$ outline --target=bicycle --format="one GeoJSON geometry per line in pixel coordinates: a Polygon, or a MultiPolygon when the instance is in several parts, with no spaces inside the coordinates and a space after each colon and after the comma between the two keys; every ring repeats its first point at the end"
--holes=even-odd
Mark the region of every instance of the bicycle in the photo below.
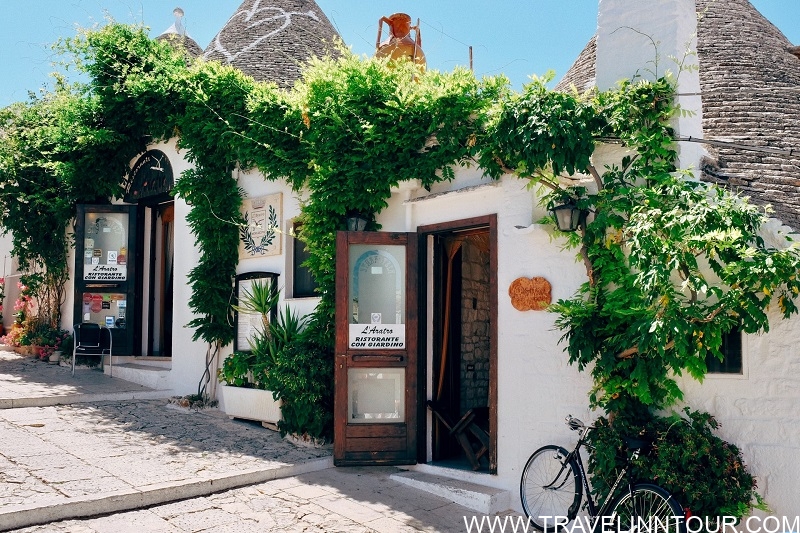
{"type": "Polygon", "coordinates": [[[559,445],[547,445],[540,448],[531,455],[523,470],[520,483],[520,496],[524,511],[531,525],[540,531],[553,531],[560,530],[577,517],[585,490],[589,520],[575,529],[596,532],[603,531],[651,533],[686,533],[684,512],[681,506],[669,492],[655,484],[635,482],[629,473],[631,461],[637,459],[647,442],[636,439],[626,439],[626,445],[631,453],[626,455],[626,464],[614,482],[604,502],[598,507],[592,497],[580,452],[581,447],[587,446],[587,436],[594,426],[588,426],[578,419],[568,415],[565,421],[571,430],[581,432],[574,450],[568,451],[559,445]],[[613,499],[624,477],[627,482],[627,489],[613,499]]]}

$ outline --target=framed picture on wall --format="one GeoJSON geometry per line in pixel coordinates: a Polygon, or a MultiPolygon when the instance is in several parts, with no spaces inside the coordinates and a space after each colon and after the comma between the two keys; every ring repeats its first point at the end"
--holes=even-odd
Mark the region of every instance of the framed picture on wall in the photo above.
{"type": "Polygon", "coordinates": [[[255,198],[248,198],[243,200],[242,213],[244,220],[244,225],[240,227],[239,258],[243,259],[277,255],[281,254],[281,238],[279,230],[282,224],[282,192],[255,198]]]}
{"type": "MultiPolygon", "coordinates": [[[[252,346],[250,341],[256,333],[264,327],[261,315],[235,310],[234,317],[235,334],[234,339],[234,351],[252,352],[252,346]]],[[[271,272],[252,272],[236,275],[235,280],[235,306],[250,292],[255,281],[267,284],[274,291],[278,290],[278,280],[279,274],[271,272]]],[[[273,308],[269,317],[270,321],[276,320],[277,309],[273,308]]]]}

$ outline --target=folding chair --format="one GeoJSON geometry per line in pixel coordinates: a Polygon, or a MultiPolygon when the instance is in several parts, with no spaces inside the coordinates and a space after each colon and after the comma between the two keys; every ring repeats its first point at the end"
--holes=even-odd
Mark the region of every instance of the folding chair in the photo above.
{"type": "Polygon", "coordinates": [[[489,436],[481,427],[476,424],[476,414],[474,409],[469,409],[455,424],[442,407],[430,400],[426,403],[431,411],[440,421],[461,446],[466,454],[474,470],[480,470],[480,458],[488,452],[490,443],[489,436]],[[477,451],[473,446],[468,437],[470,433],[477,439],[477,451]]]}
{"type": "Polygon", "coordinates": [[[87,323],[75,324],[73,328],[74,334],[74,344],[72,358],[72,376],[75,372],[76,357],[78,354],[85,355],[100,355],[101,370],[104,370],[104,361],[105,355],[109,355],[110,373],[114,372],[111,359],[112,349],[112,339],[111,330],[107,327],[93,323],[85,322],[87,323]]]}

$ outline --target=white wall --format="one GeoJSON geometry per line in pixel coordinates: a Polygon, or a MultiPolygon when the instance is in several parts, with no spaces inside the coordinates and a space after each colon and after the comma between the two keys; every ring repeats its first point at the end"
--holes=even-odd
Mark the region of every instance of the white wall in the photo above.
{"type": "MultiPolygon", "coordinates": [[[[175,211],[174,290],[173,330],[172,334],[173,350],[170,378],[170,386],[178,395],[195,394],[205,367],[205,357],[207,345],[201,341],[191,341],[194,330],[186,327],[187,323],[195,317],[188,307],[188,302],[191,296],[191,288],[186,282],[189,271],[199,262],[200,254],[194,243],[195,238],[184,221],[191,208],[182,199],[176,198],[174,204],[175,211]]],[[[182,173],[192,167],[185,158],[186,152],[177,150],[174,139],[170,141],[149,146],[148,148],[161,150],[166,154],[172,167],[175,180],[179,180],[182,173]]]]}
{"type": "Polygon", "coordinates": [[[240,171],[236,173],[239,186],[244,190],[247,197],[252,198],[277,193],[282,193],[282,213],[281,229],[279,236],[281,243],[281,254],[265,257],[257,257],[241,259],[237,268],[237,274],[255,271],[269,271],[279,273],[279,286],[283,289],[280,306],[284,307],[287,302],[302,316],[311,313],[320,299],[316,298],[287,298],[287,294],[291,293],[292,250],[294,237],[290,234],[293,220],[300,215],[300,203],[304,198],[304,194],[295,192],[283,180],[269,181],[265,180],[261,174],[256,171],[240,171]]]}
{"type": "MultiPolygon", "coordinates": [[[[600,0],[598,16],[596,72],[597,87],[602,90],[614,88],[618,81],[626,79],[640,79],[653,80],[669,71],[678,82],[677,101],[681,108],[692,113],[685,116],[677,115],[672,123],[677,135],[697,138],[702,136],[702,113],[700,97],[699,70],[688,66],[697,67],[696,44],[697,19],[694,0],[600,0]]],[[[681,168],[695,168],[705,151],[702,144],[683,142],[678,144],[681,168]]]]}
{"type": "Polygon", "coordinates": [[[570,297],[587,276],[582,264],[576,263],[574,254],[562,252],[563,242],[555,240],[547,228],[532,223],[546,214],[537,206],[533,193],[526,189],[527,182],[508,175],[496,182],[484,177],[479,169],[457,169],[454,182],[439,184],[429,193],[423,189],[403,190],[393,195],[388,208],[377,217],[386,231],[414,231],[420,226],[496,214],[498,222],[498,437],[498,476],[484,476],[482,482],[511,490],[513,505],[518,506],[517,492],[521,470],[530,453],[542,445],[553,442],[569,445],[575,438],[562,421],[568,413],[589,420],[588,405],[589,377],[569,367],[566,356],[558,342],[561,333],[553,330],[555,315],[542,311],[519,312],[509,303],[508,286],[519,277],[543,276],[551,283],[553,300],[570,297]]]}
{"type": "Polygon", "coordinates": [[[721,424],[718,434],[741,449],[745,463],[758,480],[759,493],[764,497],[776,516],[796,516],[800,500],[798,485],[800,478],[800,464],[796,460],[800,450],[800,319],[782,320],[778,311],[774,310],[769,315],[771,327],[767,334],[743,336],[743,375],[709,374],[702,384],[687,377],[681,378],[679,383],[686,394],[685,404],[695,409],[701,409],[714,415],[721,424]]]}

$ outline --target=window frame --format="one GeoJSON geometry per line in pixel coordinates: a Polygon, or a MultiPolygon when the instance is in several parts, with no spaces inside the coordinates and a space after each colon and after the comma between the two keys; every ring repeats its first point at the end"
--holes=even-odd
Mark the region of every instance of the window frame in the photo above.
{"type": "Polygon", "coordinates": [[[302,264],[310,255],[304,251],[305,244],[296,236],[303,223],[295,219],[289,221],[289,235],[292,240],[291,253],[286,254],[289,258],[287,267],[287,271],[291,272],[291,299],[300,299],[319,298],[319,294],[314,290],[319,286],[310,271],[302,264]],[[298,275],[300,271],[305,272],[311,281],[310,293],[305,291],[301,294],[297,293],[298,275]],[[303,247],[298,254],[298,246],[303,247]],[[300,259],[297,258],[300,254],[300,259]]]}
{"type": "MultiPolygon", "coordinates": [[[[747,363],[747,336],[737,328],[723,335],[723,345],[720,350],[725,350],[726,342],[725,337],[731,335],[738,334],[740,339],[739,352],[740,350],[740,370],[737,372],[723,371],[712,371],[709,367],[706,373],[706,378],[711,378],[715,379],[719,378],[724,379],[748,379],[747,363]]],[[[706,360],[707,367],[708,367],[708,359],[714,356],[709,356],[706,360]]],[[[720,365],[724,363],[719,362],[720,365]]]]}

